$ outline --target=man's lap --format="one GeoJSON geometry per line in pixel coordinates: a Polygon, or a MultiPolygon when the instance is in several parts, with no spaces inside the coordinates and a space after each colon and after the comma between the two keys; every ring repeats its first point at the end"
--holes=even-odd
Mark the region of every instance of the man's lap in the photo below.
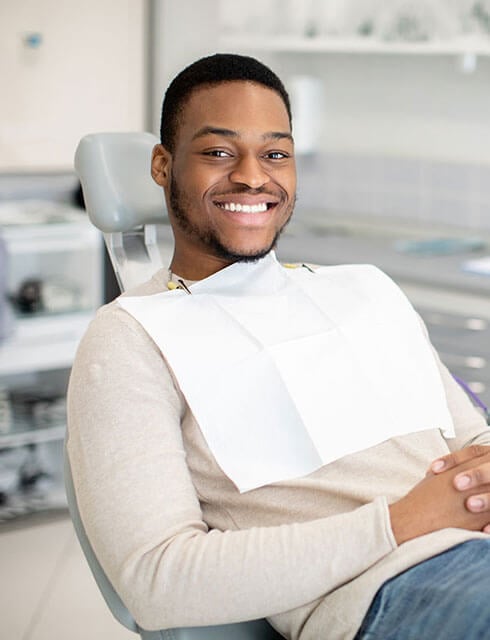
{"type": "Polygon", "coordinates": [[[466,542],[415,566],[386,582],[377,593],[358,633],[355,640],[435,640],[439,638],[446,640],[472,640],[490,638],[490,539],[480,539],[466,542]]]}

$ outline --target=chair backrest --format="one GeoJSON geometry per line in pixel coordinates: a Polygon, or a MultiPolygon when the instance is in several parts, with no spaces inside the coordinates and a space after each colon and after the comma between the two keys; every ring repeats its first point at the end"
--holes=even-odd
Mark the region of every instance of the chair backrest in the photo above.
{"type": "MultiPolygon", "coordinates": [[[[150,133],[102,133],[85,136],[80,142],[75,157],[75,167],[81,182],[88,215],[93,224],[103,232],[110,257],[122,290],[145,281],[163,264],[162,254],[169,250],[170,240],[162,190],[153,183],[150,174],[151,149],[159,141],[150,133]],[[159,239],[157,228],[160,224],[165,228],[159,239]]],[[[70,514],[81,546],[99,588],[110,610],[119,622],[146,640],[277,640],[281,638],[265,620],[261,620],[209,627],[199,627],[154,631],[147,631],[139,628],[107,577],[96,557],[88,539],[79,513],[68,455],[65,448],[65,485],[70,514]]]]}
{"type": "Polygon", "coordinates": [[[96,556],[90,544],[81,519],[76,498],[68,455],[65,448],[64,463],[64,476],[67,499],[70,515],[80,544],[96,582],[111,612],[120,623],[130,630],[140,634],[142,640],[277,640],[281,638],[265,620],[259,620],[242,623],[215,626],[186,628],[152,631],[143,630],[138,626],[107,577],[96,556]]]}

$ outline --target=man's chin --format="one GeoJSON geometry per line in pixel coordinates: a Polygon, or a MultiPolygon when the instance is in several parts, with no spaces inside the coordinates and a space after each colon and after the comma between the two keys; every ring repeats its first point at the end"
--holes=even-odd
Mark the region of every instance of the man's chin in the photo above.
{"type": "Polygon", "coordinates": [[[218,242],[214,247],[217,257],[233,262],[254,262],[261,259],[273,250],[277,242],[277,237],[274,241],[265,247],[245,249],[240,248],[227,247],[218,242]]]}
{"type": "Polygon", "coordinates": [[[252,246],[240,246],[240,243],[236,246],[222,242],[215,236],[208,237],[209,246],[213,249],[216,256],[230,262],[254,262],[264,257],[274,249],[286,225],[284,225],[280,230],[276,231],[274,237],[267,242],[252,246]]]}
{"type": "Polygon", "coordinates": [[[230,254],[235,262],[254,262],[263,258],[272,250],[272,247],[260,251],[256,251],[249,253],[235,253],[230,254]]]}

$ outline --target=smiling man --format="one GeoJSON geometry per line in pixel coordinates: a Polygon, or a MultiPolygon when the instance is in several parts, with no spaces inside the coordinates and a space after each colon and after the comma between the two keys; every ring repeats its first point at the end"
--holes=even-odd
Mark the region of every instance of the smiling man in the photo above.
{"type": "Polygon", "coordinates": [[[256,59],[223,53],[199,60],[176,76],[167,91],[162,111],[161,143],[153,149],[152,177],[164,190],[176,245],[171,264],[142,286],[101,309],[80,345],[69,386],[67,448],[83,523],[99,561],[140,627],[148,629],[212,625],[266,617],[284,637],[299,640],[366,638],[470,640],[490,637],[490,573],[488,569],[490,506],[489,429],[432,350],[418,316],[395,284],[375,267],[363,265],[287,269],[278,263],[272,250],[294,210],[296,179],[289,99],[280,79],[256,59]]]}
{"type": "Polygon", "coordinates": [[[265,85],[234,80],[220,85],[197,87],[187,99],[183,110],[174,116],[167,117],[167,109],[172,109],[173,92],[170,88],[162,116],[162,143],[154,149],[152,174],[156,182],[166,189],[169,214],[175,237],[175,252],[171,269],[185,278],[193,280],[201,279],[237,260],[255,260],[269,253],[292,214],[295,198],[296,178],[289,106],[285,104],[286,92],[265,85]]]}

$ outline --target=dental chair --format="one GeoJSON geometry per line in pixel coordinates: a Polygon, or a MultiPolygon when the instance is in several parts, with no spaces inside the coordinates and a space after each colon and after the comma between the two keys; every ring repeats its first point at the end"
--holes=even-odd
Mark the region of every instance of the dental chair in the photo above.
{"type": "MultiPolygon", "coordinates": [[[[106,244],[121,290],[127,289],[148,279],[161,267],[169,264],[172,250],[171,237],[162,189],[153,182],[150,173],[151,150],[159,139],[148,133],[102,133],[85,136],[80,142],[75,155],[75,167],[81,182],[87,212],[92,223],[103,232],[106,244]]],[[[98,586],[111,612],[120,623],[135,633],[139,633],[142,640],[280,640],[281,636],[264,620],[258,620],[218,626],[198,627],[149,631],[140,628],[116,592],[98,561],[87,537],[79,511],[67,452],[65,448],[64,473],[69,512],[81,546],[98,586]]]]}

